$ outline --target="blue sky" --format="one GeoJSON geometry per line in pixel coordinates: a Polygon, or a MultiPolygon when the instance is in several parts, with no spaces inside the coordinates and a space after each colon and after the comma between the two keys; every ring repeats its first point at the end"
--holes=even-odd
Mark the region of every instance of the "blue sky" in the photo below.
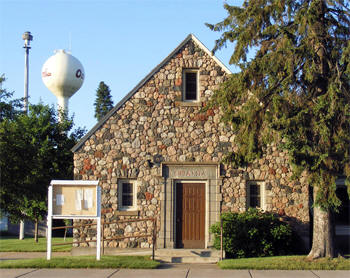
{"type": "MultiPolygon", "coordinates": [[[[227,14],[223,7],[225,1],[221,0],[84,0],[45,0],[0,0],[0,74],[4,74],[7,79],[3,87],[10,91],[14,91],[16,99],[24,96],[24,53],[22,35],[25,31],[30,31],[33,36],[29,58],[30,71],[29,76],[29,102],[36,104],[41,100],[43,103],[56,106],[56,97],[43,85],[41,77],[41,68],[45,61],[54,54],[54,49],[71,49],[72,55],[79,59],[85,70],[85,80],[81,89],[69,101],[69,114],[74,116],[75,125],[91,129],[96,123],[93,104],[96,96],[96,90],[100,81],[104,81],[110,88],[114,103],[118,102],[142,79],[170,53],[189,33],[193,33],[205,45],[211,50],[220,34],[212,31],[204,25],[205,22],[216,23],[224,19],[227,14]]],[[[232,51],[232,45],[225,49],[220,51],[215,55],[232,71],[236,71],[235,67],[227,65],[232,51]]],[[[241,5],[243,0],[232,0],[227,2],[234,5],[241,5]]]]}

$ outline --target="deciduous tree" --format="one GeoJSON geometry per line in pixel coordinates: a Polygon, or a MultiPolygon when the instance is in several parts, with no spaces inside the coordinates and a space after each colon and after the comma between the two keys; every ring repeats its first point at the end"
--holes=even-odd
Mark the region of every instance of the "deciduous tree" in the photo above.
{"type": "MultiPolygon", "coordinates": [[[[28,115],[25,113],[10,113],[11,117],[3,117],[0,122],[0,171],[1,175],[0,200],[0,207],[3,212],[7,213],[10,219],[14,221],[25,219],[35,221],[37,230],[37,223],[45,217],[47,213],[47,189],[49,184],[52,179],[73,179],[73,157],[71,149],[82,135],[84,131],[80,129],[75,130],[68,134],[73,129],[73,123],[72,119],[65,119],[59,122],[57,113],[54,108],[41,104],[36,105],[30,105],[28,115]]],[[[12,105],[12,99],[6,103],[10,109],[16,110],[12,105]]]]}
{"type": "Polygon", "coordinates": [[[13,92],[8,92],[4,87],[3,89],[3,85],[6,79],[4,74],[3,73],[0,77],[0,122],[4,120],[5,119],[12,119],[21,112],[22,104],[21,99],[11,99],[13,96],[13,92]]]}

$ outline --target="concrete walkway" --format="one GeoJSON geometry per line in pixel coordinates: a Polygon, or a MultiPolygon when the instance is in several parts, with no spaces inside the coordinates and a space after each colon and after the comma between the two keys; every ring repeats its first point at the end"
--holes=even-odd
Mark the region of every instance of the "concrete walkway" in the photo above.
{"type": "Polygon", "coordinates": [[[200,264],[185,265],[181,264],[177,265],[163,265],[160,269],[150,270],[115,269],[0,269],[0,278],[14,278],[18,277],[25,278],[64,278],[72,277],[77,278],[162,278],[166,277],[177,278],[207,278],[211,277],[218,278],[299,278],[350,278],[350,271],[293,271],[271,270],[222,270],[214,265],[198,265],[200,264]]]}
{"type": "MultiPolygon", "coordinates": [[[[46,252],[0,252],[0,261],[6,260],[21,259],[27,259],[42,258],[46,258],[47,254],[46,252]]],[[[52,257],[60,257],[69,256],[71,255],[70,252],[53,252],[52,255],[53,253],[52,257]]],[[[2,278],[1,275],[0,278],[2,278]]]]}
{"type": "MultiPolygon", "coordinates": [[[[295,271],[273,270],[222,270],[215,264],[162,264],[158,269],[148,270],[140,269],[136,270],[130,269],[0,269],[0,278],[15,278],[19,277],[24,278],[45,278],[49,277],[56,278],[70,277],[77,278],[154,278],[162,277],[181,278],[207,278],[211,277],[216,278],[297,278],[350,278],[350,271],[295,271]]],[[[0,252],[0,260],[37,258],[46,256],[46,252],[0,252]]],[[[55,252],[53,256],[67,256],[67,252],[55,252]]]]}

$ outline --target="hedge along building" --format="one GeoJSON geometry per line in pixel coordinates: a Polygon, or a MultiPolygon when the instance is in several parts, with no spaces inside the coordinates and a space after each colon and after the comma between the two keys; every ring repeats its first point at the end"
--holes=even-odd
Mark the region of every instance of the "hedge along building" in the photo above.
{"type": "MultiPolygon", "coordinates": [[[[202,110],[216,89],[231,73],[192,33],[155,68],[128,94],[73,148],[74,156],[74,171],[75,179],[91,180],[99,179],[102,187],[102,207],[112,209],[105,215],[106,221],[136,217],[156,217],[158,222],[158,233],[157,242],[158,248],[207,248],[212,245],[213,239],[209,232],[210,226],[220,220],[220,212],[229,211],[244,211],[251,206],[278,213],[292,222],[302,236],[308,236],[309,212],[308,187],[304,175],[297,182],[290,179],[292,175],[285,152],[280,152],[273,145],[267,149],[264,156],[248,167],[236,169],[221,162],[227,153],[235,149],[233,142],[235,136],[230,127],[220,121],[221,115],[219,109],[202,110]]],[[[134,223],[117,227],[113,225],[107,226],[105,230],[106,236],[123,234],[129,236],[152,231],[151,223],[138,224],[134,223]]],[[[120,242],[105,242],[112,247],[130,247],[136,244],[130,239],[120,242]]],[[[94,237],[87,230],[80,236],[85,238],[94,237]]],[[[141,242],[141,247],[150,247],[151,241],[141,242]]]]}

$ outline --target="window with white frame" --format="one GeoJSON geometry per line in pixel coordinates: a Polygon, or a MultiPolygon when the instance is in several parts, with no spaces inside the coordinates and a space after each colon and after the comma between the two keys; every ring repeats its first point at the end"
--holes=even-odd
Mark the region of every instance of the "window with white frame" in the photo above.
{"type": "Polygon", "coordinates": [[[183,101],[185,101],[194,102],[199,100],[198,93],[199,89],[198,82],[198,70],[192,69],[187,69],[183,71],[183,101]]]}
{"type": "Polygon", "coordinates": [[[265,201],[264,196],[265,198],[264,189],[264,184],[263,182],[259,182],[253,181],[255,182],[248,182],[247,185],[247,207],[250,208],[256,208],[265,209],[265,201]]]}
{"type": "Polygon", "coordinates": [[[136,208],[136,180],[128,180],[124,179],[118,181],[118,206],[119,210],[135,210],[136,208]]]}

